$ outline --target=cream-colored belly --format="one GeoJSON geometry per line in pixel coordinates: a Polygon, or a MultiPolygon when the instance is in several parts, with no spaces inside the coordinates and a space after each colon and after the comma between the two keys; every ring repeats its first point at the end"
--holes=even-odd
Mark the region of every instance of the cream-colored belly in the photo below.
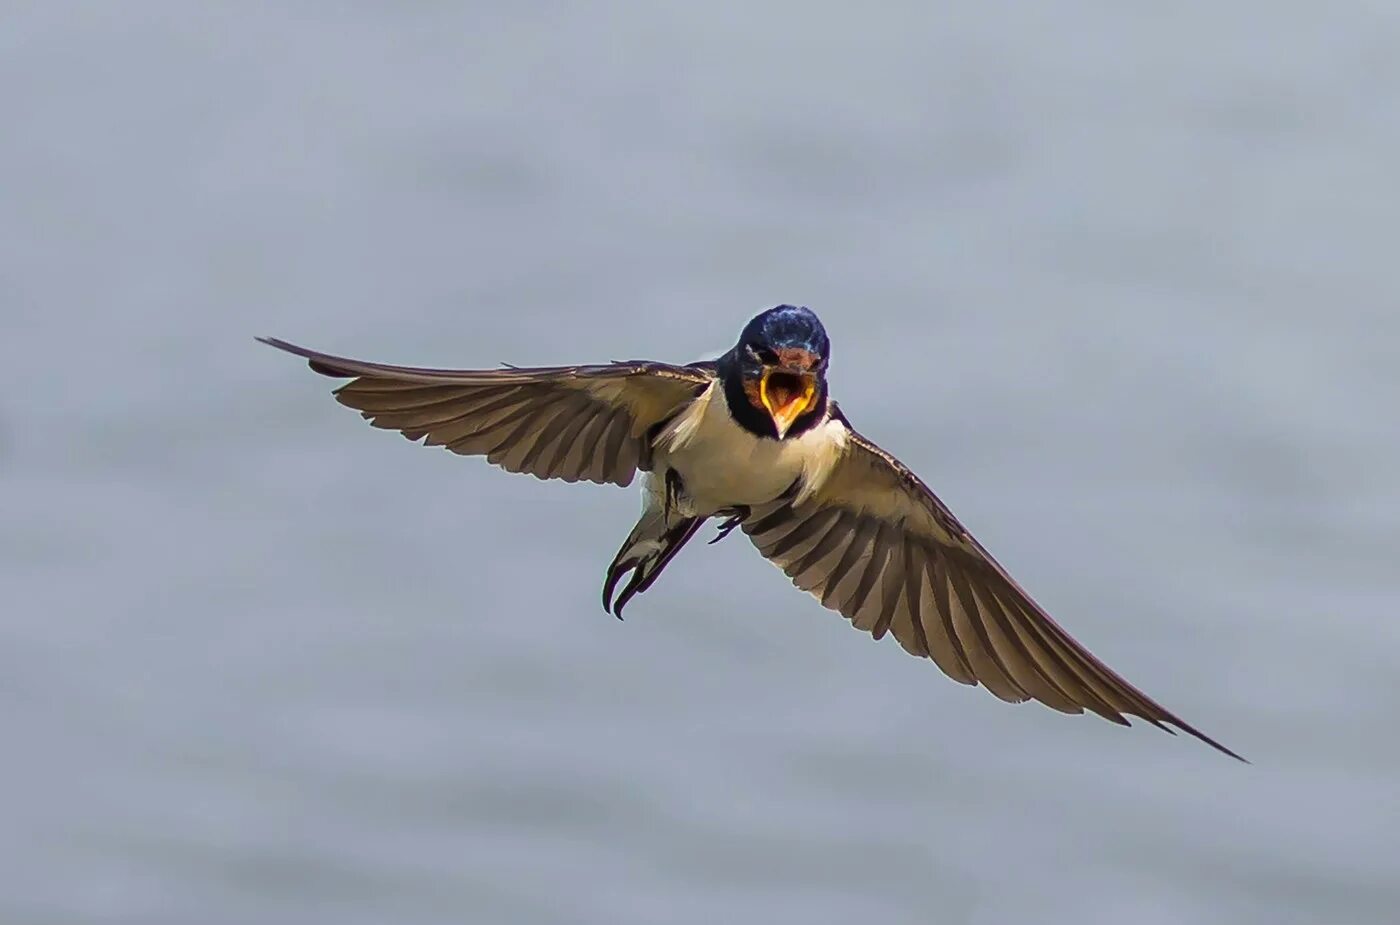
{"type": "Polygon", "coordinates": [[[826,422],[799,436],[783,440],[756,437],[738,425],[729,415],[722,392],[714,385],[660,435],[654,453],[656,473],[672,468],[680,475],[692,514],[705,516],[739,505],[756,505],[773,500],[800,479],[809,491],[826,479],[845,446],[845,428],[837,422],[826,422]]]}

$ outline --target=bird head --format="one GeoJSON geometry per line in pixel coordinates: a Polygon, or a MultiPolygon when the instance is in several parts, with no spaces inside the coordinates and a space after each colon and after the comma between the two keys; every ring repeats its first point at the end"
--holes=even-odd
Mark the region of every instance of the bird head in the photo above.
{"type": "Polygon", "coordinates": [[[749,407],[746,417],[755,428],[761,425],[766,435],[781,439],[806,429],[798,423],[814,422],[826,403],[825,372],[829,358],[830,343],[825,330],[815,313],[805,307],[781,305],[758,314],[746,325],[731,355],[738,384],[749,407]]]}

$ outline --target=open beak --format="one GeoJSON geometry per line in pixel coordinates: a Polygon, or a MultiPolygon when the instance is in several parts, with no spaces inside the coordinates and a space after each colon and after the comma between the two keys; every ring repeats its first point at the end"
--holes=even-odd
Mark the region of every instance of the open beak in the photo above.
{"type": "Polygon", "coordinates": [[[773,420],[779,439],[784,437],[796,419],[813,406],[817,392],[816,377],[809,370],[778,367],[764,367],[760,384],[760,399],[773,420]]]}

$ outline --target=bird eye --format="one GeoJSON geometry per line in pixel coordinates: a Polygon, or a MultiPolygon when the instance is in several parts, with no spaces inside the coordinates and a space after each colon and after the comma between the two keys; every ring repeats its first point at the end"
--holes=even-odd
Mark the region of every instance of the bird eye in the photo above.
{"type": "Polygon", "coordinates": [[[756,347],[751,344],[746,344],[746,352],[754,359],[765,365],[775,365],[779,362],[776,353],[769,349],[756,347]]]}

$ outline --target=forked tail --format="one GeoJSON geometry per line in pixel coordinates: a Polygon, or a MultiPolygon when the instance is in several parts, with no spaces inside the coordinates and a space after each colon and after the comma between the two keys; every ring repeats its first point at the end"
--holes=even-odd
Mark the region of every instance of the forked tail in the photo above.
{"type": "Polygon", "coordinates": [[[675,519],[668,525],[659,510],[647,510],[634,527],[608,569],[602,593],[604,609],[622,619],[622,609],[632,597],[647,590],[670,561],[708,518],[694,517],[675,519]],[[613,605],[613,592],[621,578],[630,570],[632,574],[613,605]]]}

